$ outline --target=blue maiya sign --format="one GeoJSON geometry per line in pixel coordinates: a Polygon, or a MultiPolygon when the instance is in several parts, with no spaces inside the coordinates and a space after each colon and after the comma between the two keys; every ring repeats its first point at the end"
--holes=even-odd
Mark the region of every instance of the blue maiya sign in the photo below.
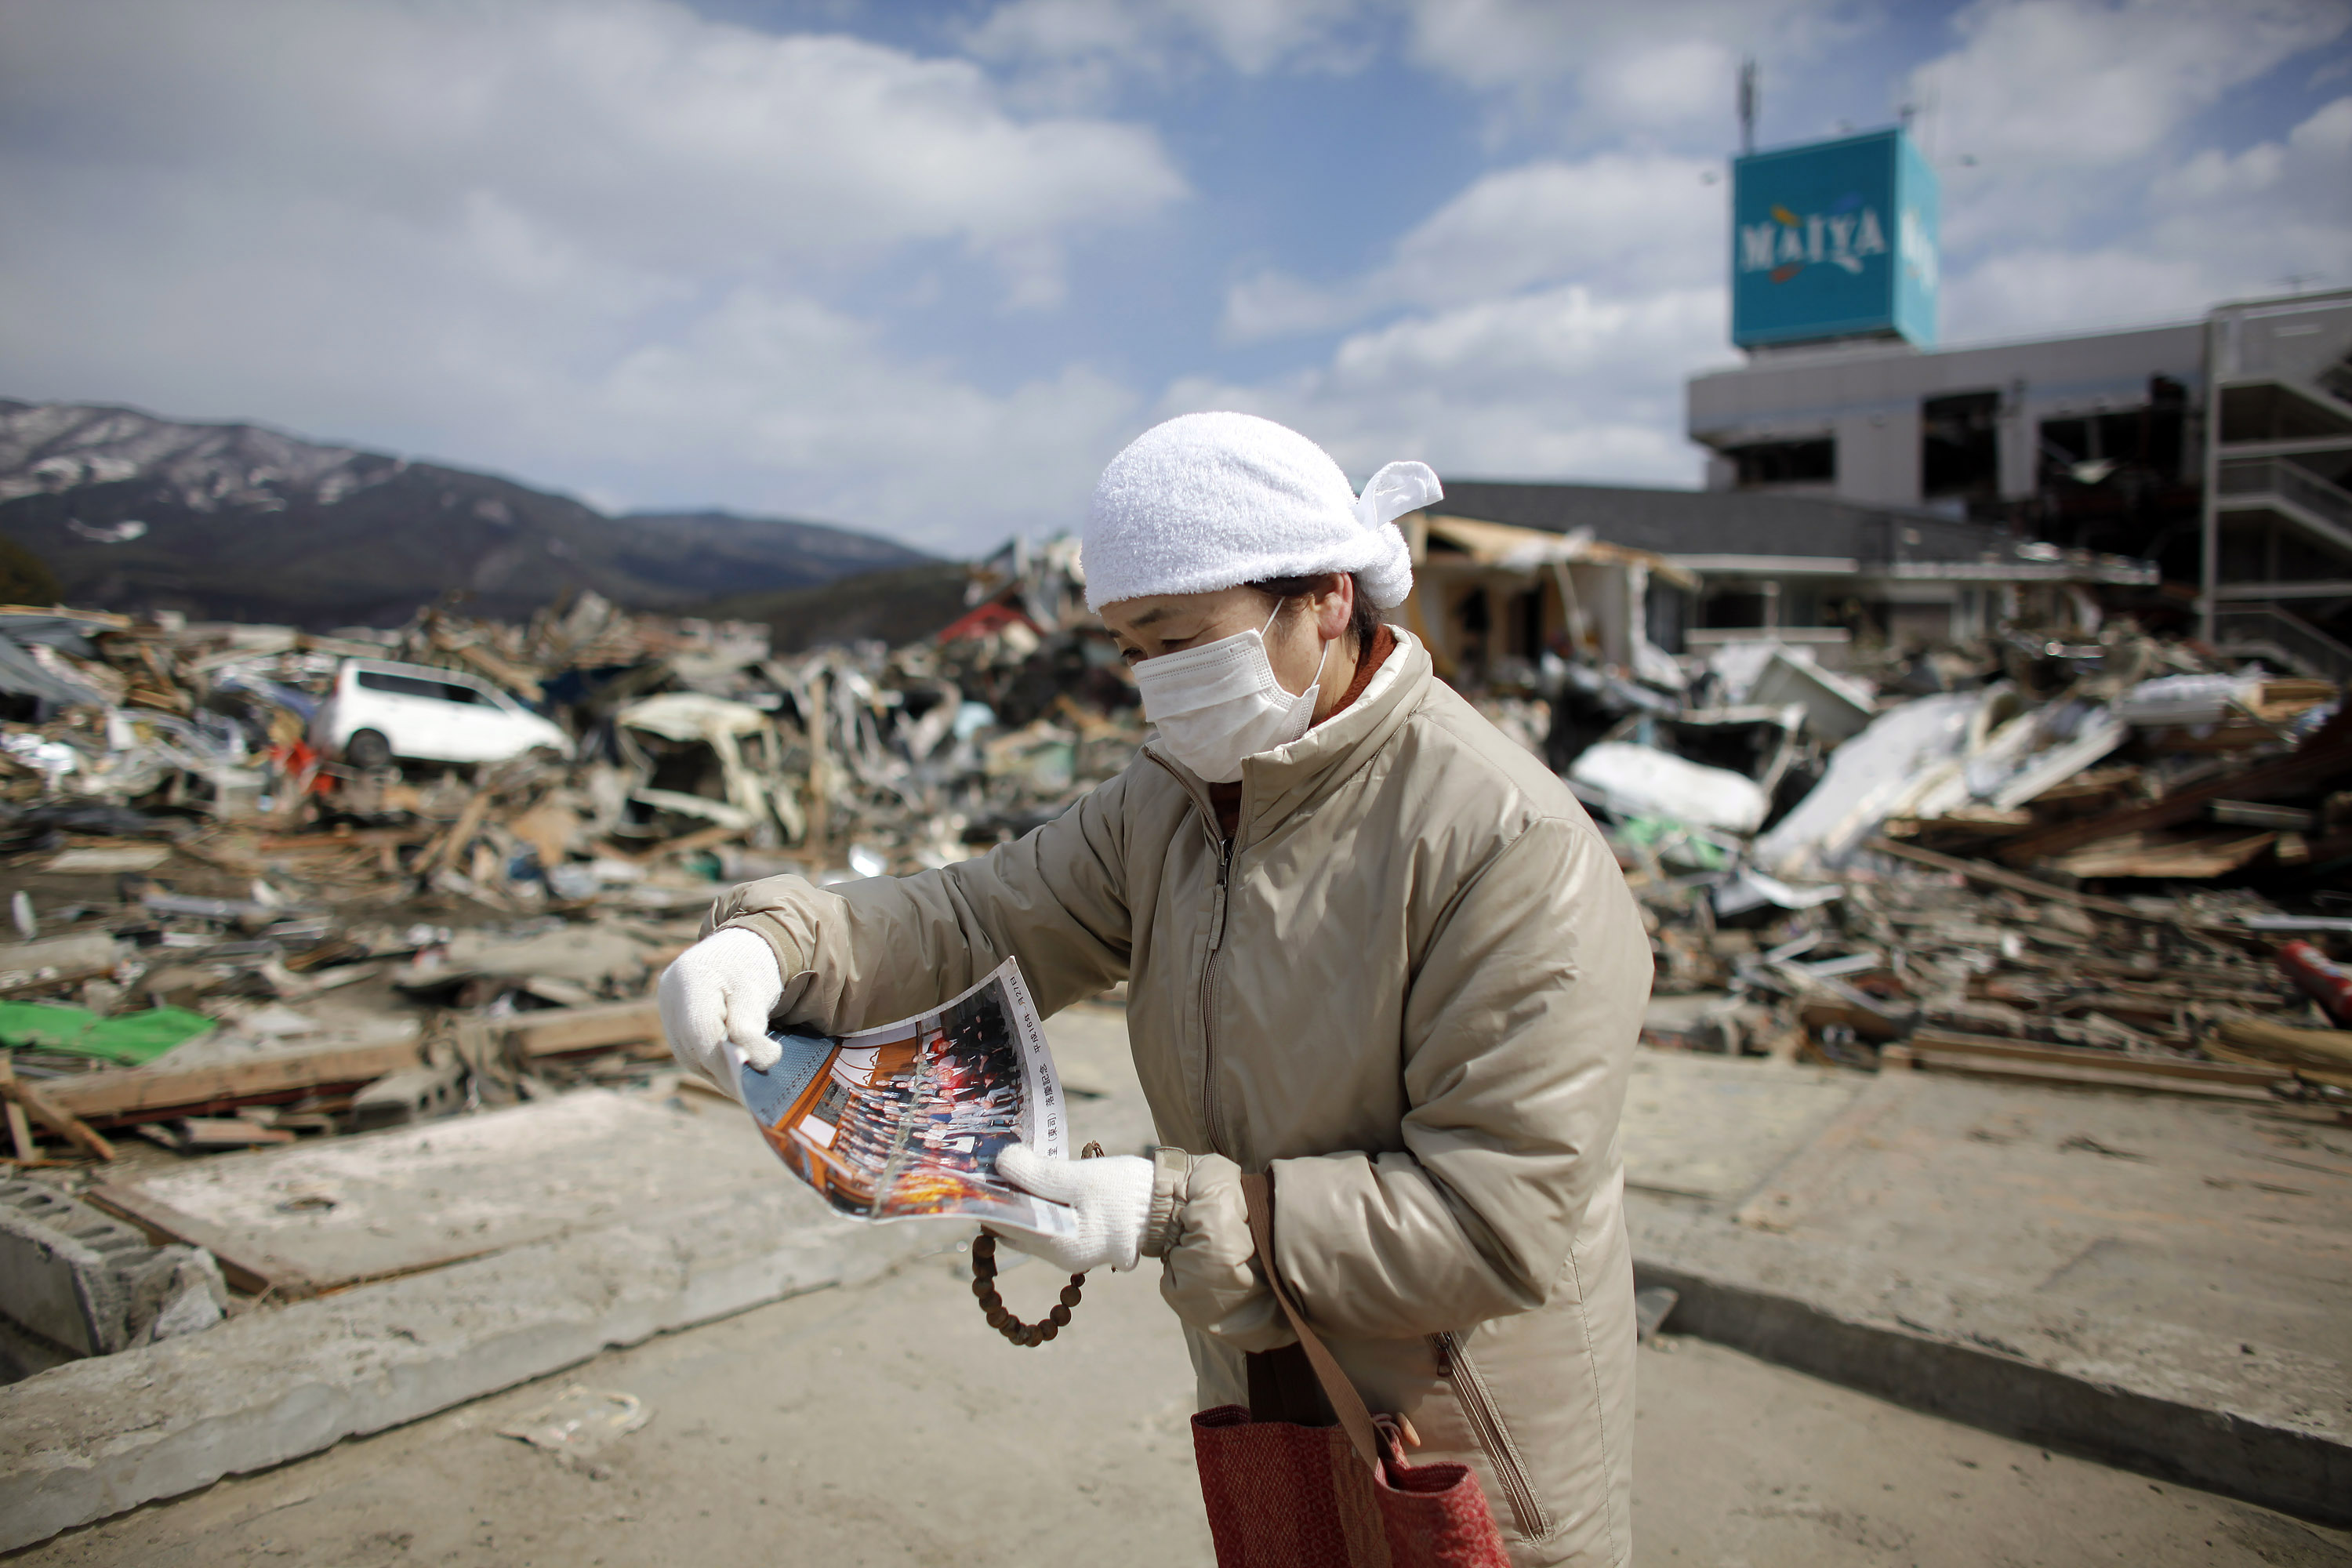
{"type": "Polygon", "coordinates": [[[1924,348],[1936,342],[1939,190],[1933,172],[1905,132],[1891,131],[1740,157],[1733,163],[1733,342],[1741,347],[1807,342],[1853,336],[1896,334],[1924,348]]]}

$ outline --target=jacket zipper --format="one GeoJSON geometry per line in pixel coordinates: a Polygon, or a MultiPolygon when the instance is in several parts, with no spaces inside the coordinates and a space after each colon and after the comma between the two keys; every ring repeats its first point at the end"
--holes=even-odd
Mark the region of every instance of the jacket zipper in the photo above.
{"type": "Polygon", "coordinates": [[[1196,792],[1172,765],[1146,747],[1143,753],[1166,769],[1194,803],[1206,836],[1218,857],[1217,879],[1213,890],[1212,919],[1208,946],[1200,980],[1197,999],[1202,1028],[1202,1058],[1201,1090],[1202,1126],[1213,1152],[1226,1152],[1217,1122],[1213,1014],[1214,979],[1224,932],[1234,841],[1221,833],[1213,806],[1196,792]]]}
{"type": "Polygon", "coordinates": [[[1218,1120],[1215,1089],[1216,1064],[1213,1039],[1213,1007],[1214,982],[1224,933],[1234,841],[1220,837],[1218,879],[1213,889],[1210,938],[1200,985],[1200,1005],[1202,1027],[1202,1099],[1203,1121],[1213,1151],[1225,1153],[1224,1142],[1218,1120]]]}
{"type": "Polygon", "coordinates": [[[1431,1336],[1442,1375],[1451,1384],[1480,1446],[1487,1457],[1505,1492],[1520,1533],[1530,1540],[1541,1540],[1550,1532],[1550,1522],[1534,1498],[1517,1449],[1494,1406],[1484,1379],[1471,1363],[1455,1333],[1449,1331],[1431,1336]]]}

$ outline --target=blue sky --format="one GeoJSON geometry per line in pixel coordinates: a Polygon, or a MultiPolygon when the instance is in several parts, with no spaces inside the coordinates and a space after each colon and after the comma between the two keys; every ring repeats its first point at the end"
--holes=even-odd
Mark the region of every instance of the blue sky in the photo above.
{"type": "Polygon", "coordinates": [[[1198,407],[1241,407],[1293,423],[1358,473],[1410,456],[1454,476],[1696,484],[1700,464],[1680,428],[1683,378],[1735,358],[1727,342],[1725,201],[1736,61],[1761,60],[1767,146],[1887,124],[1906,103],[1945,182],[1944,337],[1955,342],[2193,316],[2219,300],[2352,282],[2352,0],[1976,0],[1955,5],[1762,0],[976,0],[927,5],[858,0],[15,0],[0,10],[1,395],[127,402],[176,416],[239,418],[499,471],[614,506],[721,506],[839,521],[955,553],[1076,524],[1100,464],[1155,419],[1198,407]]]}

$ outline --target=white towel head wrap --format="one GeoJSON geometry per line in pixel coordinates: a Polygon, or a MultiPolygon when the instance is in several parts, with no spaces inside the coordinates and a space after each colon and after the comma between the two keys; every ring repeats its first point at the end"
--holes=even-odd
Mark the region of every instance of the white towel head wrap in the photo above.
{"type": "Polygon", "coordinates": [[[1275,578],[1337,573],[1357,574],[1371,604],[1385,610],[1402,603],[1412,586],[1410,550],[1394,520],[1443,498],[1436,475],[1421,462],[1393,462],[1378,470],[1359,498],[1334,460],[1307,437],[1269,420],[1235,412],[1190,414],[1154,426],[1128,446],[1109,463],[1096,488],[1081,545],[1088,609],[1139,597],[1211,591],[1275,578]]]}

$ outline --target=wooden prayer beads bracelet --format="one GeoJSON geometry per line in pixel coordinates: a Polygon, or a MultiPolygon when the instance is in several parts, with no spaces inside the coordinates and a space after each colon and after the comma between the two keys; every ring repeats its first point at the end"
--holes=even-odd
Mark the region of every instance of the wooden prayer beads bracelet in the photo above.
{"type": "MultiPolygon", "coordinates": [[[[989,1323],[1014,1345],[1031,1349],[1052,1340],[1071,1321],[1072,1310],[1081,1300],[1086,1274],[1073,1273],[1046,1318],[1034,1323],[1025,1323],[1007,1310],[995,1287],[997,1236],[982,1228],[971,1245],[972,1291],[989,1323]]],[[[1103,1152],[1098,1142],[1088,1142],[1081,1152],[1081,1158],[1101,1157],[1103,1152]]]]}

